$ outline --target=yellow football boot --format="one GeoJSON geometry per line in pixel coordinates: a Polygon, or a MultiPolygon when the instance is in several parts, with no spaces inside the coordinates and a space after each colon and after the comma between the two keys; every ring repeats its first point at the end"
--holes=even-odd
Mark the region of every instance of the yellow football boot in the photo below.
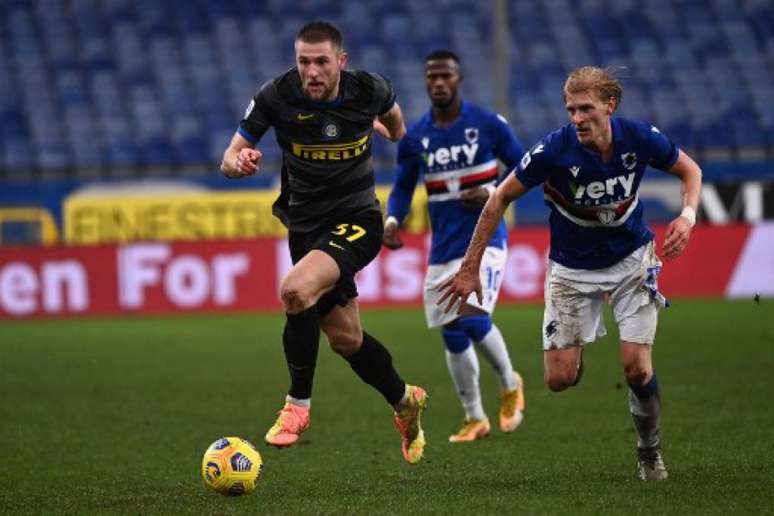
{"type": "Polygon", "coordinates": [[[400,410],[395,412],[394,419],[394,423],[401,436],[401,445],[403,457],[408,463],[413,465],[418,463],[422,458],[425,445],[424,433],[421,427],[421,415],[427,405],[428,396],[425,390],[420,387],[414,386],[407,386],[409,393],[408,399],[405,407],[400,410]]]}
{"type": "Polygon", "coordinates": [[[453,443],[468,442],[484,438],[488,436],[491,430],[491,426],[487,417],[482,420],[470,419],[466,419],[458,432],[449,437],[449,442],[453,443]]]}
{"type": "Polygon", "coordinates": [[[501,405],[499,413],[499,419],[500,429],[504,432],[512,432],[520,425],[523,420],[524,416],[525,403],[523,387],[523,381],[520,375],[514,371],[513,373],[516,379],[518,387],[512,391],[503,391],[501,395],[501,405]]]}

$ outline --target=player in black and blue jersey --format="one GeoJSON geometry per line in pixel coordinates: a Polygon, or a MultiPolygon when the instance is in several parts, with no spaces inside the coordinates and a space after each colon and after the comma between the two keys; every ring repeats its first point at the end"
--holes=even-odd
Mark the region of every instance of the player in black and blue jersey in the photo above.
{"type": "Polygon", "coordinates": [[[273,211],[289,229],[289,248],[294,265],[281,284],[281,297],[287,316],[282,342],[292,383],[276,422],[265,435],[265,442],[280,447],[292,446],[309,426],[312,386],[321,329],[334,351],[344,357],[362,380],[376,388],[395,409],[394,422],[402,437],[402,450],[405,460],[415,465],[422,457],[425,441],[419,418],[428,398],[423,388],[405,384],[393,366],[389,351],[375,338],[361,329],[354,275],[374,259],[380,250],[383,231],[381,212],[375,194],[371,153],[373,130],[396,142],[405,132],[403,118],[390,83],[380,75],[358,70],[345,70],[347,59],[339,30],[327,22],[313,22],[300,29],[295,42],[296,67],[266,83],[250,102],[244,117],[223,156],[221,169],[226,176],[237,178],[257,173],[262,154],[254,147],[270,127],[274,127],[278,143],[282,150],[282,189],[273,211]]]}
{"type": "Polygon", "coordinates": [[[543,185],[550,216],[551,246],[545,286],[545,307],[543,327],[544,373],[548,388],[558,392],[576,384],[581,379],[583,346],[606,334],[600,308],[608,298],[620,332],[621,361],[629,389],[629,407],[637,431],[638,473],[643,480],[659,480],[668,478],[661,451],[660,432],[661,402],[657,378],[652,365],[652,348],[657,326],[658,310],[666,305],[666,299],[658,292],[656,280],[662,264],[657,256],[652,233],[643,220],[643,209],[637,190],[648,165],[678,177],[682,184],[683,212],[668,225],[662,251],[666,259],[674,259],[686,249],[695,220],[701,186],[701,168],[652,124],[612,116],[622,99],[622,86],[608,71],[595,67],[584,67],[571,72],[564,86],[564,99],[571,123],[548,135],[530,150],[487,202],[458,274],[444,285],[444,294],[439,302],[448,301],[447,310],[474,291],[480,299],[479,266],[484,250],[508,204],[523,195],[530,188],[543,185]]]}

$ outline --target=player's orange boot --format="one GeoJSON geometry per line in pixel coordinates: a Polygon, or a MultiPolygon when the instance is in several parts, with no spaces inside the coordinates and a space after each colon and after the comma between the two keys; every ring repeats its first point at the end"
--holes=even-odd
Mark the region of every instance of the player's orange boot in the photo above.
{"type": "Polygon", "coordinates": [[[517,384],[517,388],[511,391],[503,391],[501,395],[501,405],[499,413],[499,419],[500,429],[504,432],[512,432],[520,425],[524,417],[525,399],[524,400],[523,381],[520,375],[514,371],[513,373],[516,379],[517,384]]]}
{"type": "Polygon", "coordinates": [[[421,415],[427,405],[428,396],[425,390],[420,387],[414,386],[407,386],[409,393],[407,402],[405,407],[400,410],[395,412],[394,419],[394,423],[401,436],[401,446],[404,459],[410,464],[417,464],[422,458],[425,445],[424,433],[421,427],[421,415]]]}
{"type": "Polygon", "coordinates": [[[309,428],[310,424],[310,408],[286,402],[283,408],[279,411],[277,420],[265,435],[265,443],[279,447],[287,447],[291,446],[297,442],[302,432],[309,428]]]}
{"type": "Polygon", "coordinates": [[[481,419],[483,420],[470,419],[466,419],[458,432],[449,437],[449,442],[453,443],[474,441],[488,436],[490,432],[491,428],[488,418],[481,419]]]}

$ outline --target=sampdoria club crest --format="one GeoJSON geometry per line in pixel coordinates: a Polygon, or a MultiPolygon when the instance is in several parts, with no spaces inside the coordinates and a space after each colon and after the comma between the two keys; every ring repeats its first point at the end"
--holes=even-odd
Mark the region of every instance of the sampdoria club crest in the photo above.
{"type": "Polygon", "coordinates": [[[625,169],[631,171],[636,167],[637,163],[637,155],[633,152],[622,153],[621,156],[622,163],[625,169]]]}

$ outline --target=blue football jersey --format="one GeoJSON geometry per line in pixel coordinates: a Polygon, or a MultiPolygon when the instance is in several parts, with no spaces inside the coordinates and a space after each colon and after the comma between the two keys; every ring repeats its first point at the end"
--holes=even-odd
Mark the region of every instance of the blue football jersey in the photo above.
{"type": "Polygon", "coordinates": [[[611,118],[614,151],[609,163],[603,162],[600,155],[580,144],[573,125],[569,124],[551,133],[524,155],[515,171],[517,179],[528,188],[543,184],[546,204],[550,207],[551,259],[567,267],[579,269],[601,269],[615,264],[652,239],[653,234],[643,220],[643,209],[637,192],[647,165],[663,170],[671,169],[678,157],[679,149],[656,128],[648,123],[620,118],[611,118]]]}
{"type": "MultiPolygon", "coordinates": [[[[465,209],[459,200],[462,191],[481,186],[496,185],[498,181],[497,159],[501,160],[508,170],[514,169],[524,150],[503,117],[463,100],[460,115],[453,124],[445,128],[434,126],[431,109],[410,128],[398,145],[398,162],[395,181],[388,201],[387,214],[402,222],[409,210],[413,193],[420,176],[423,178],[428,197],[428,208],[432,230],[432,239],[429,264],[444,263],[464,255],[481,211],[465,209]]],[[[488,245],[504,248],[507,237],[506,225],[502,221],[488,245]]]]}

